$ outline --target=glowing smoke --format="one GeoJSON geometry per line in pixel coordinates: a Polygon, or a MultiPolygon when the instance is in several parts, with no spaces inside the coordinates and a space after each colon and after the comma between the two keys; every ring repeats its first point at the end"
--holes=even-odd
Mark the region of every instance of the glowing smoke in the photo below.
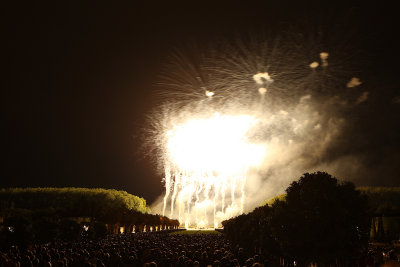
{"type": "Polygon", "coordinates": [[[360,82],[359,78],[353,77],[347,84],[346,86],[349,88],[355,87],[360,85],[361,84],[361,80],[360,82]]]}
{"type": "MultiPolygon", "coordinates": [[[[177,54],[170,64],[162,86],[171,88],[164,95],[164,102],[151,116],[152,129],[149,138],[158,152],[160,165],[164,170],[165,196],[152,207],[154,211],[179,219],[186,227],[219,226],[222,220],[251,209],[270,197],[282,192],[292,180],[306,171],[323,170],[336,174],[337,166],[326,162],[330,151],[347,125],[344,114],[353,107],[348,100],[349,96],[339,94],[346,87],[356,87],[362,83],[356,78],[351,78],[352,73],[326,52],[316,51],[314,57],[320,56],[321,64],[309,58],[287,46],[277,49],[277,45],[264,40],[256,40],[255,42],[241,43],[237,46],[227,45],[220,49],[202,52],[201,57],[193,59],[177,54]]],[[[360,93],[355,91],[356,104],[367,101],[369,92],[360,93]]]]}
{"type": "Polygon", "coordinates": [[[368,98],[369,92],[366,91],[362,93],[359,97],[356,102],[356,104],[359,104],[366,101],[368,98]]]}

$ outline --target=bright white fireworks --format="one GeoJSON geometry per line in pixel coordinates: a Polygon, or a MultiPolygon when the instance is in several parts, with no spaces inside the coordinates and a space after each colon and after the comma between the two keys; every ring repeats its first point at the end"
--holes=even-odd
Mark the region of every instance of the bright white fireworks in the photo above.
{"type": "Polygon", "coordinates": [[[359,102],[367,101],[367,95],[360,99],[357,91],[343,90],[353,74],[341,65],[339,60],[326,52],[314,51],[308,58],[303,51],[296,51],[304,45],[287,46],[275,41],[251,40],[247,42],[239,42],[237,46],[227,45],[215,50],[206,51],[191,59],[178,52],[167,67],[168,72],[161,85],[170,89],[162,92],[164,102],[151,117],[151,133],[147,137],[156,149],[160,164],[164,170],[165,194],[156,211],[179,220],[185,227],[220,227],[222,221],[242,213],[281,191],[295,177],[305,171],[311,171],[322,162],[330,146],[340,134],[345,122],[341,114],[351,107],[349,97],[359,102]],[[339,95],[344,91],[348,96],[339,95]]]}
{"type": "Polygon", "coordinates": [[[191,119],[184,124],[175,126],[174,129],[168,132],[168,147],[169,157],[174,165],[187,172],[208,173],[217,172],[224,175],[232,175],[246,168],[259,160],[262,153],[262,148],[256,145],[247,143],[246,136],[249,130],[256,122],[255,118],[250,116],[222,116],[216,113],[213,117],[200,119],[191,119]]]}
{"type": "Polygon", "coordinates": [[[254,117],[246,115],[236,116],[216,114],[209,118],[190,119],[182,124],[176,126],[167,132],[167,146],[168,160],[165,167],[166,173],[166,193],[163,210],[164,214],[167,201],[171,191],[170,210],[170,216],[173,217],[177,213],[179,220],[185,223],[186,227],[193,226],[200,227],[204,224],[218,227],[221,217],[225,218],[226,213],[233,210],[243,212],[244,196],[244,188],[247,170],[251,166],[260,164],[265,154],[264,146],[248,142],[248,136],[251,129],[258,122],[254,117]],[[208,221],[210,211],[214,222],[208,221]]]}

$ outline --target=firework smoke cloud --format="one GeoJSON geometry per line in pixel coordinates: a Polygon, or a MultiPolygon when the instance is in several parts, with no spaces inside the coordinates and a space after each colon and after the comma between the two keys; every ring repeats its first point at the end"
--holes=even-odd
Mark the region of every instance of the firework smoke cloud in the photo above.
{"type": "MultiPolygon", "coordinates": [[[[150,117],[151,128],[147,139],[157,151],[159,165],[164,174],[165,195],[152,206],[154,211],[177,219],[187,227],[220,227],[223,220],[250,210],[272,196],[283,192],[292,180],[307,171],[323,170],[339,176],[345,167],[339,166],[343,158],[332,158],[330,151],[348,125],[345,114],[367,102],[369,93],[360,89],[361,83],[344,61],[324,49],[304,52],[306,45],[295,45],[266,38],[248,38],[216,45],[185,54],[181,51],[174,53],[166,68],[165,74],[161,80],[163,102],[150,117]]],[[[359,163],[350,156],[345,162],[359,163]]]]}

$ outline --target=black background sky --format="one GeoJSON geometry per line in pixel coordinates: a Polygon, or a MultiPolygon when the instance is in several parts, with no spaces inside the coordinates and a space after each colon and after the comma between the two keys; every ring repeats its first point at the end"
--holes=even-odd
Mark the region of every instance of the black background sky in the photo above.
{"type": "MultiPolygon", "coordinates": [[[[329,1],[266,1],[218,4],[199,1],[188,1],[183,5],[164,2],[144,4],[135,1],[128,5],[112,5],[59,3],[45,4],[32,3],[3,8],[5,30],[2,35],[5,73],[1,86],[6,89],[2,96],[5,117],[3,143],[4,166],[0,187],[31,186],[54,186],[99,187],[120,189],[144,197],[149,203],[162,193],[161,177],[154,171],[155,165],[147,159],[142,159],[137,152],[140,142],[135,136],[145,125],[145,117],[159,100],[155,96],[155,83],[164,61],[174,46],[193,40],[199,42],[208,40],[222,35],[274,27],[277,32],[281,22],[295,23],[302,18],[311,17],[324,11],[332,15],[354,12],[352,19],[357,22],[358,34],[367,40],[362,46],[369,52],[367,60],[373,67],[370,75],[381,75],[386,83],[392,83],[391,95],[398,95],[398,55],[396,38],[398,34],[396,9],[392,6],[383,6],[381,2],[372,3],[348,1],[341,3],[329,1]]],[[[397,176],[388,178],[391,185],[397,185],[397,176]]],[[[397,137],[399,128],[389,129],[397,137]]]]}

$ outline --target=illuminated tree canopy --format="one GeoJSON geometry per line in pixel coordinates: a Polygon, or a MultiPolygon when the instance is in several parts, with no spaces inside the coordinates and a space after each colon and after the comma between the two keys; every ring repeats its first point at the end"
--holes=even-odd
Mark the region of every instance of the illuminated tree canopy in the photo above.
{"type": "Polygon", "coordinates": [[[68,188],[12,188],[10,189],[0,189],[0,199],[2,212],[11,209],[18,209],[37,210],[45,208],[49,208],[73,216],[81,216],[94,217],[98,216],[107,209],[119,208],[142,213],[146,213],[150,210],[144,199],[130,194],[124,191],[109,189],[68,188]]]}

